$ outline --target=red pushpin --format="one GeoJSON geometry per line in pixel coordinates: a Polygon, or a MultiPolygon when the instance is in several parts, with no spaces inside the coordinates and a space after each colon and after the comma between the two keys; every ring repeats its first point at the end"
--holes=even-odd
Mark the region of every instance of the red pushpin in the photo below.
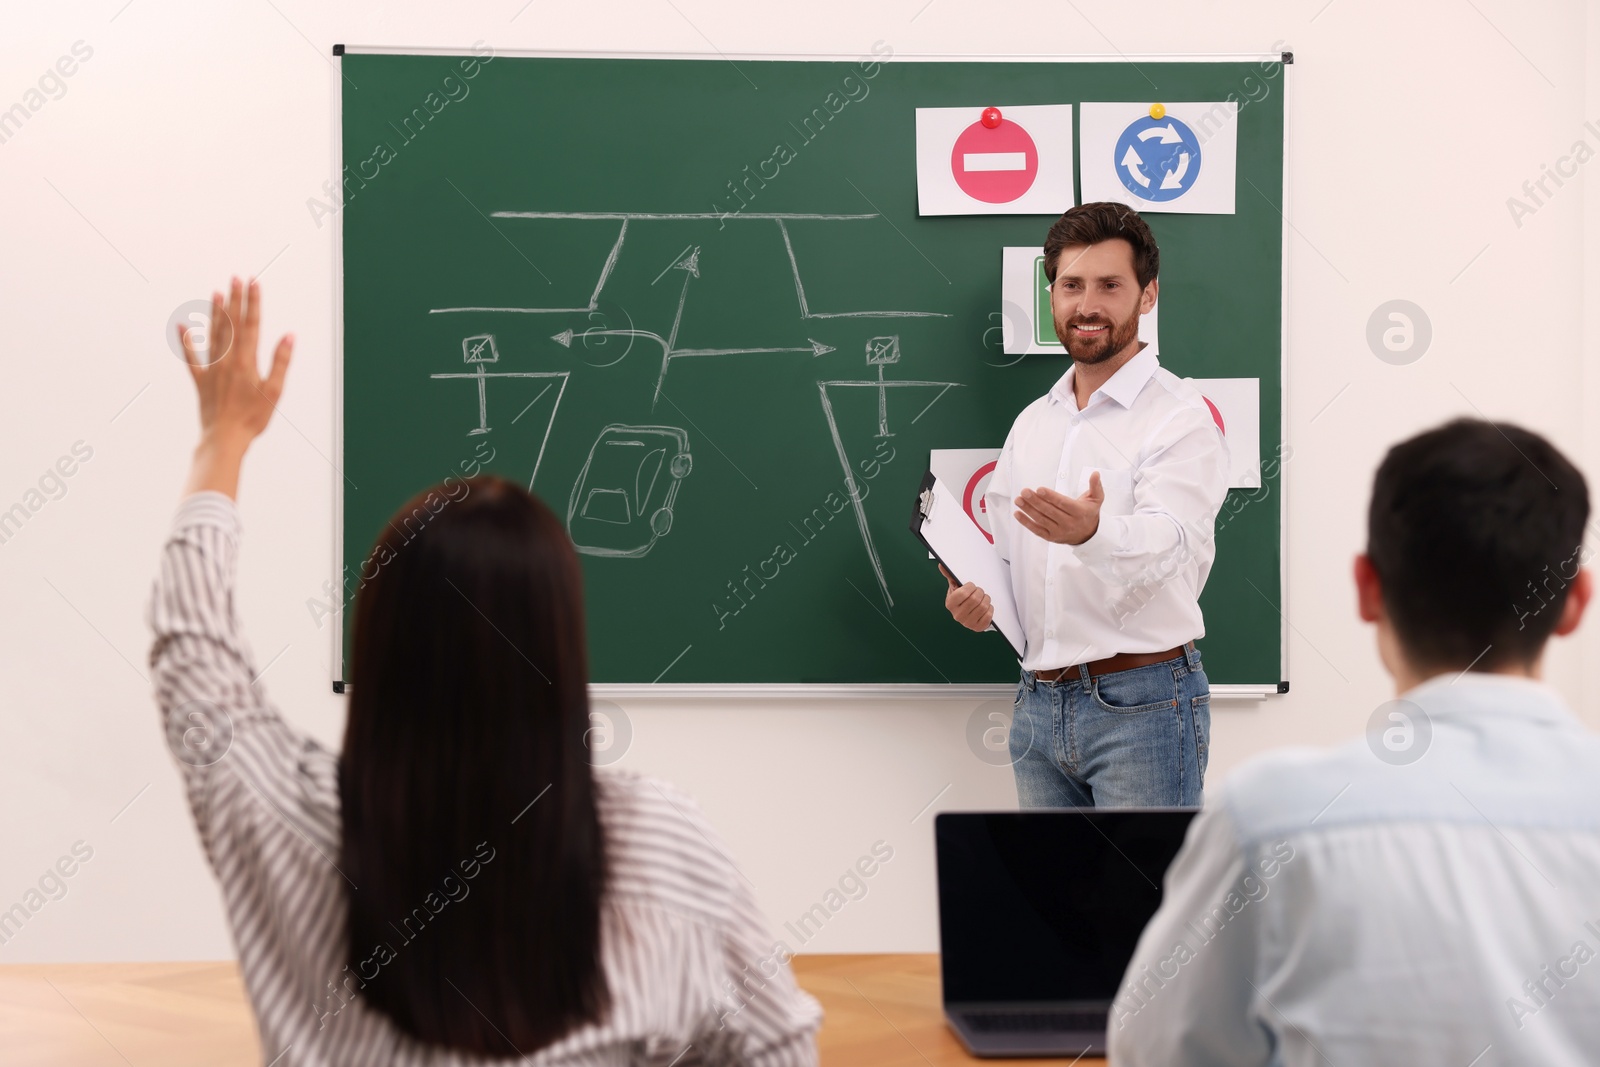
{"type": "Polygon", "coordinates": [[[983,126],[989,129],[995,129],[1001,124],[1002,118],[1000,110],[995,107],[986,107],[982,113],[981,120],[983,126]]]}

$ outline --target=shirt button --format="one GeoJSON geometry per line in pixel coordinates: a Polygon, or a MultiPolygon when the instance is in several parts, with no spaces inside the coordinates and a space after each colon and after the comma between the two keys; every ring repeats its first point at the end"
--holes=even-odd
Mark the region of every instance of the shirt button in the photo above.
{"type": "Polygon", "coordinates": [[[1053,630],[1047,628],[1044,632],[1044,638],[1053,638],[1054,636],[1053,630]]]}

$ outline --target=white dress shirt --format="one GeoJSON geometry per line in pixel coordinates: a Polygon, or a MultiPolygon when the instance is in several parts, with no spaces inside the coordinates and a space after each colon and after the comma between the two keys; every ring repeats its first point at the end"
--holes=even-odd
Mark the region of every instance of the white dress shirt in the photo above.
{"type": "Polygon", "coordinates": [[[1230,470],[1227,444],[1198,388],[1161,367],[1154,351],[1147,346],[1120,368],[1077,409],[1074,366],[1015,419],[984,498],[997,550],[1010,564],[1011,583],[1027,641],[1022,667],[1034,671],[1067,666],[1126,652],[1154,652],[1173,648],[1205,634],[1198,599],[1214,559],[1214,521],[1226,496],[1230,470]],[[1014,498],[1025,488],[1049,487],[1069,496],[1081,496],[1093,471],[1099,471],[1104,495],[1097,532],[1079,546],[1052,543],[1023,528],[1014,518],[1014,498]]]}
{"type": "Polygon", "coordinates": [[[1437,676],[1405,693],[1407,722],[1390,718],[1382,725],[1413,763],[1391,764],[1374,754],[1390,751],[1381,734],[1328,750],[1296,749],[1270,754],[1234,770],[1196,819],[1165,880],[1163,903],[1139,941],[1110,1019],[1110,1059],[1120,1067],[1248,1065],[1398,1067],[1594,1064],[1600,1055],[1600,739],[1577,722],[1554,689],[1529,679],[1469,673],[1437,676]]]}

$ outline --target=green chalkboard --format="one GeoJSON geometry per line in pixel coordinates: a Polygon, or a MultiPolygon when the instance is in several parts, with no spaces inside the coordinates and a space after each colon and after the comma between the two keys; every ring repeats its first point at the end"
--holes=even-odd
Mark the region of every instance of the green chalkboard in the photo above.
{"type": "MultiPolygon", "coordinates": [[[[479,466],[523,482],[567,520],[584,562],[593,680],[620,683],[1006,683],[1018,670],[1003,638],[961,630],[943,610],[944,582],[905,526],[930,449],[999,447],[1016,414],[1066,370],[1065,356],[1001,353],[1001,246],[1040,245],[1051,216],[918,216],[914,158],[914,108],[1120,100],[1238,100],[1236,214],[1147,214],[1161,248],[1161,362],[1180,376],[1260,378],[1262,458],[1277,456],[1281,437],[1284,100],[1279,62],[944,61],[873,54],[855,60],[494,56],[346,53],[340,62],[343,202],[328,201],[342,228],[342,551],[346,592],[354,594],[376,534],[397,507],[420,488],[479,466]]],[[[1217,559],[1203,597],[1205,663],[1213,684],[1275,685],[1283,679],[1280,470],[1269,463],[1260,491],[1233,491],[1219,523],[1217,559]]]]}

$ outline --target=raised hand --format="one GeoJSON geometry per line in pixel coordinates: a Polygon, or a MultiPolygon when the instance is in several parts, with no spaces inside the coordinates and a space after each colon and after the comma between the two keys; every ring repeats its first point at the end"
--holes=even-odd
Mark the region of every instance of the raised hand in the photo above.
{"type": "Polygon", "coordinates": [[[267,427],[283,389],[293,349],[293,335],[286,335],[277,343],[269,372],[263,380],[258,369],[257,350],[261,308],[260,284],[252,280],[247,287],[234,277],[226,301],[221,293],[213,293],[208,362],[202,359],[185,324],[178,324],[179,340],[199,398],[201,433],[189,484],[189,492],[209,489],[236,496],[239,466],[250,443],[267,427]]]}
{"type": "Polygon", "coordinates": [[[225,304],[221,293],[212,294],[209,362],[203,361],[195,350],[188,326],[181,323],[177,327],[185,358],[199,395],[202,437],[241,437],[246,444],[264,430],[281,395],[292,352],[293,335],[286,335],[278,342],[266,380],[258,372],[257,349],[261,308],[260,285],[252,279],[247,288],[235,277],[225,304]]]}

